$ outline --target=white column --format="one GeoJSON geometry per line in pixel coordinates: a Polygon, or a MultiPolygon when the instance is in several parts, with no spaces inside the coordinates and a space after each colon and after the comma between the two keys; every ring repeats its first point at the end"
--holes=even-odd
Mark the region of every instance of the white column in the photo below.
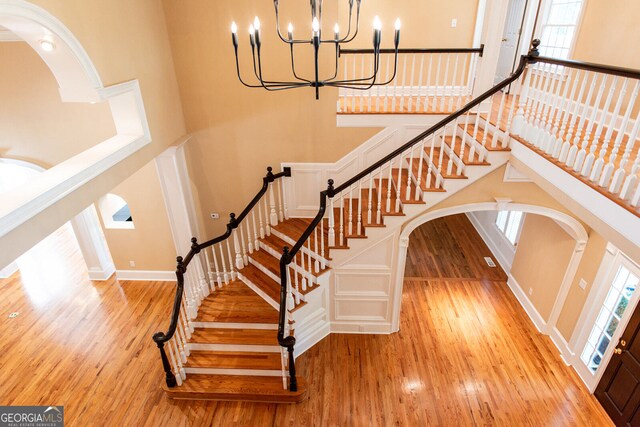
{"type": "Polygon", "coordinates": [[[79,246],[88,269],[89,277],[92,280],[107,280],[115,271],[115,267],[108,248],[97,214],[96,207],[92,204],[70,221],[77,239],[79,246]]]}
{"type": "MultiPolygon", "coordinates": [[[[190,249],[192,237],[197,237],[200,243],[204,241],[206,236],[200,235],[193,199],[189,184],[189,177],[184,152],[184,146],[188,138],[179,144],[168,148],[155,159],[158,175],[176,251],[176,256],[186,256],[190,249]]],[[[201,264],[199,257],[194,257],[188,268],[196,272],[199,280],[206,280],[206,269],[201,264]]]]}

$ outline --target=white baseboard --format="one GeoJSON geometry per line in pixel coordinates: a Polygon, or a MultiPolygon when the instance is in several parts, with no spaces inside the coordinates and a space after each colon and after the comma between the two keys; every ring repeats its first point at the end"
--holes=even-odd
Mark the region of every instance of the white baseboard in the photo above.
{"type": "Polygon", "coordinates": [[[390,323],[377,323],[355,322],[349,322],[331,321],[331,333],[356,334],[391,334],[393,331],[390,323]]]}
{"type": "MultiPolygon", "coordinates": [[[[88,271],[89,278],[93,281],[104,281],[109,279],[116,271],[115,267],[112,263],[107,269],[103,270],[99,270],[97,269],[88,271]]],[[[128,279],[131,280],[133,279],[128,279]]]]}
{"type": "Polygon", "coordinates": [[[542,317],[528,298],[516,280],[512,275],[509,275],[507,283],[512,292],[516,297],[536,328],[540,333],[546,334],[546,321],[542,317]]]}
{"type": "Polygon", "coordinates": [[[116,275],[119,280],[142,281],[176,281],[176,275],[174,271],[157,271],[135,270],[116,270],[116,275]]]}
{"type": "Polygon", "coordinates": [[[562,359],[567,366],[571,366],[575,358],[575,353],[570,349],[569,345],[558,329],[555,327],[550,331],[549,335],[552,341],[558,349],[560,351],[560,355],[562,359]]]}

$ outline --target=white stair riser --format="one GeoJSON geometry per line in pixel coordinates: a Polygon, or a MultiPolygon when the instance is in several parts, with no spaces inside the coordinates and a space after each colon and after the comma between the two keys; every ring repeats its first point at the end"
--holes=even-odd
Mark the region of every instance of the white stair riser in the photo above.
{"type": "Polygon", "coordinates": [[[254,323],[242,323],[220,322],[192,322],[194,328],[208,328],[231,329],[244,329],[267,330],[278,330],[278,324],[254,323]]]}
{"type": "Polygon", "coordinates": [[[207,368],[185,367],[184,369],[186,374],[195,374],[218,375],[250,376],[282,376],[282,370],[263,370],[241,369],[215,368],[207,368]]]}
{"type": "MultiPolygon", "coordinates": [[[[199,343],[190,343],[188,344],[190,351],[214,351],[237,352],[252,352],[275,353],[280,353],[280,346],[276,345],[255,345],[233,344],[221,344],[199,343]]],[[[274,337],[277,335],[274,332],[274,337]]]]}

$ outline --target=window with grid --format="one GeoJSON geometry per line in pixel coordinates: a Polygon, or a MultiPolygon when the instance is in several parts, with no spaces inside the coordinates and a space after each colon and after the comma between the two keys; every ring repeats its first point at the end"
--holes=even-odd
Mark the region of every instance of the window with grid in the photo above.
{"type": "Polygon", "coordinates": [[[620,265],[615,275],[611,287],[603,304],[581,356],[582,360],[592,372],[596,372],[601,363],[605,353],[611,342],[618,326],[621,322],[626,309],[638,284],[640,279],[627,268],[623,265],[620,265]]]}
{"type": "Polygon", "coordinates": [[[505,235],[512,245],[516,244],[519,232],[523,217],[523,212],[517,211],[499,211],[496,220],[496,225],[499,230],[505,235]]]}
{"type": "Polygon", "coordinates": [[[568,59],[574,40],[583,4],[583,0],[550,0],[541,27],[541,43],[539,49],[541,55],[551,57],[563,59],[568,59]]]}

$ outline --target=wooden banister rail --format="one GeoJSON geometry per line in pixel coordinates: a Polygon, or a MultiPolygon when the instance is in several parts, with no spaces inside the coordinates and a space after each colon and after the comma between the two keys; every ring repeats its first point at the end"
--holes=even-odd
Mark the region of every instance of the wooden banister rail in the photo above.
{"type": "MultiPolygon", "coordinates": [[[[251,201],[237,217],[234,213],[230,213],[230,219],[226,227],[225,233],[199,245],[195,237],[191,239],[192,244],[189,252],[184,258],[180,256],[177,257],[177,266],[176,271],[177,283],[176,292],[169,327],[166,332],[158,332],[153,335],[153,340],[159,348],[166,377],[166,383],[168,387],[175,387],[177,383],[176,377],[172,370],[170,362],[165,350],[164,345],[172,339],[177,330],[180,317],[180,313],[184,293],[185,275],[188,266],[194,257],[203,250],[226,240],[231,236],[233,231],[239,227],[242,222],[267,192],[269,184],[280,178],[291,176],[291,168],[285,167],[281,173],[274,174],[271,167],[267,167],[267,174],[263,179],[263,183],[262,187],[251,201]]],[[[295,385],[295,367],[293,367],[293,375],[290,381],[295,385]]],[[[289,341],[285,340],[280,344],[286,347],[289,345],[289,341]]]]}
{"type": "MultiPolygon", "coordinates": [[[[398,54],[428,54],[451,53],[478,53],[482,58],[484,50],[484,43],[480,47],[476,48],[400,48],[397,50],[398,54]]],[[[340,55],[373,54],[375,50],[364,48],[362,49],[340,49],[339,54],[340,55]]],[[[393,54],[397,51],[394,49],[379,49],[379,54],[393,54]]]]}

